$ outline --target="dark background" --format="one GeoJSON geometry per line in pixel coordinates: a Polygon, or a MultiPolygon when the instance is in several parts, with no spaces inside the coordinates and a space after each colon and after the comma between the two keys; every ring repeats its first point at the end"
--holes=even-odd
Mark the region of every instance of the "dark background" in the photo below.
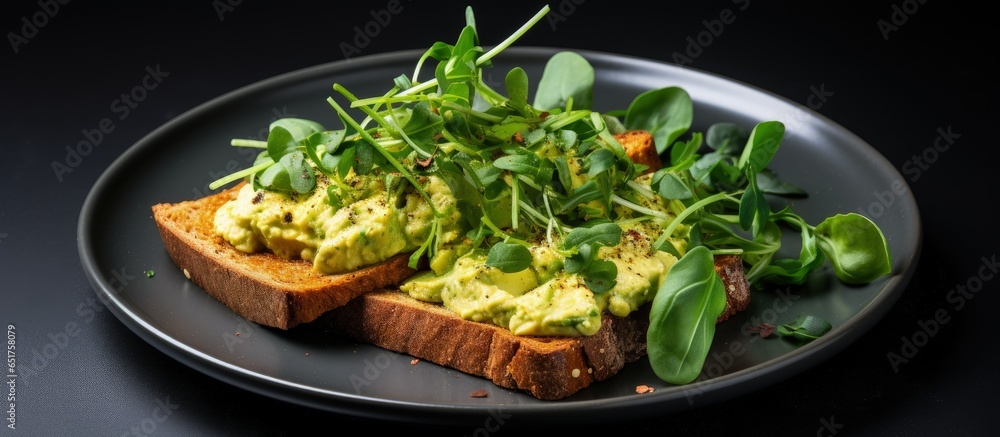
{"type": "MultiPolygon", "coordinates": [[[[741,1],[661,2],[657,12],[630,2],[565,1],[550,4],[563,20],[541,23],[518,42],[519,46],[557,46],[640,56],[723,75],[806,105],[818,89],[828,98],[813,108],[871,143],[903,174],[921,209],[924,233],[919,268],[899,301],[869,333],[834,357],[773,386],[721,403],[642,421],[579,429],[563,422],[544,432],[597,434],[609,432],[732,435],[988,435],[1000,410],[994,311],[1000,303],[990,267],[997,250],[996,222],[991,213],[996,196],[996,135],[988,134],[997,121],[997,94],[990,66],[998,55],[989,12],[942,1],[784,2],[741,1]],[[698,50],[688,45],[728,8],[734,19],[698,50]],[[907,362],[891,366],[888,354],[898,353],[921,332],[932,334],[907,362]],[[959,286],[983,286],[959,307],[947,297],[959,286]],[[934,149],[940,131],[953,133],[953,144],[934,149]],[[936,330],[924,329],[937,313],[948,317],[936,330]]],[[[159,402],[179,405],[154,431],[155,435],[293,435],[306,428],[339,435],[351,428],[382,433],[437,431],[343,416],[269,398],[223,383],[180,364],[141,340],[107,311],[97,311],[84,323],[76,308],[95,296],[81,268],[75,240],[80,207],[93,182],[126,148],[163,123],[214,97],[281,73],[345,58],[342,42],[359,47],[355,56],[426,47],[438,40],[452,42],[463,23],[464,3],[400,1],[401,9],[364,47],[353,43],[356,26],[363,26],[390,1],[318,4],[296,1],[134,2],[102,5],[42,0],[2,5],[0,28],[6,36],[0,50],[0,325],[17,324],[17,347],[26,354],[46,344],[71,321],[78,329],[41,376],[42,382],[18,389],[17,431],[3,427],[0,435],[119,435],[137,432],[159,402]],[[66,149],[111,113],[112,103],[158,65],[165,76],[72,172],[59,179],[51,163],[65,161],[66,149]]],[[[474,2],[481,40],[487,45],[501,41],[543,5],[534,2],[474,2]]],[[[514,416],[493,435],[521,431],[514,416]]],[[[444,435],[473,435],[476,429],[445,429],[444,435]]]]}

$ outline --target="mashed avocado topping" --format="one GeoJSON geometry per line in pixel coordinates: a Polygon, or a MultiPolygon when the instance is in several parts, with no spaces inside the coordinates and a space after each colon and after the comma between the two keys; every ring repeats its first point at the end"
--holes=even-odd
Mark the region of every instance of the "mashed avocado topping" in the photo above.
{"type": "Polygon", "coordinates": [[[431,176],[423,177],[423,186],[438,211],[444,215],[443,219],[435,226],[433,210],[423,198],[413,190],[398,189],[391,193],[386,188],[384,177],[352,175],[344,179],[344,183],[357,198],[345,206],[336,208],[328,203],[329,178],[319,175],[315,190],[304,194],[257,189],[248,183],[241,188],[237,198],[221,206],[215,216],[215,226],[217,233],[239,250],[250,253],[266,250],[286,259],[302,259],[312,261],[316,271],[332,274],[349,272],[378,263],[398,254],[416,250],[438,226],[443,247],[431,261],[435,265],[444,265],[453,261],[460,248],[464,233],[455,204],[456,200],[447,186],[439,178],[431,176]]]}
{"type": "Polygon", "coordinates": [[[593,335],[601,327],[601,315],[606,311],[617,316],[626,316],[651,300],[676,258],[668,253],[652,249],[652,240],[644,231],[638,223],[624,232],[621,244],[600,249],[600,258],[610,260],[618,267],[614,286],[602,293],[595,293],[586,284],[581,275],[568,273],[562,268],[565,259],[558,250],[542,242],[530,248],[531,266],[518,272],[507,273],[486,263],[487,251],[477,249],[458,259],[453,269],[441,275],[431,272],[420,274],[403,283],[399,288],[417,299],[442,303],[466,319],[493,323],[509,329],[517,335],[593,335]]]}

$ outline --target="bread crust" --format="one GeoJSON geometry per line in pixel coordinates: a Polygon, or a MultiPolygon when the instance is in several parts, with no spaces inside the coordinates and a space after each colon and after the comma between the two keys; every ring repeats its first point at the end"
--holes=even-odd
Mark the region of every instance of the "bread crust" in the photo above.
{"type": "MultiPolygon", "coordinates": [[[[624,366],[645,356],[648,322],[648,304],[625,318],[604,314],[601,328],[595,335],[583,337],[541,337],[515,336],[509,330],[490,324],[465,320],[441,305],[418,301],[394,287],[417,271],[408,267],[408,254],[398,255],[382,263],[349,274],[331,275],[315,272],[308,261],[282,259],[268,252],[246,253],[239,251],[214,232],[214,214],[219,207],[236,196],[242,184],[200,199],[153,205],[153,216],[168,253],[174,262],[193,282],[247,320],[263,325],[285,330],[305,323],[384,348],[488,379],[499,386],[524,391],[542,400],[563,399],[591,385],[617,374],[624,366]]],[[[715,257],[715,265],[727,292],[727,307],[716,321],[721,322],[747,307],[750,295],[740,256],[727,255],[715,257]]]]}

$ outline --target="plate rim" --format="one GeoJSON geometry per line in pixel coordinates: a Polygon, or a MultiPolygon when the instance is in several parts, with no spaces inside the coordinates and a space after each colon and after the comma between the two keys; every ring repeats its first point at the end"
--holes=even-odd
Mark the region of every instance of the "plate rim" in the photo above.
{"type": "MultiPolygon", "coordinates": [[[[118,169],[139,155],[146,144],[163,134],[233,100],[318,76],[328,76],[339,70],[351,71],[381,63],[417,59],[425,50],[415,49],[381,53],[323,63],[283,73],[239,87],[195,106],[159,126],[132,144],[104,170],[89,191],[80,210],[77,227],[77,248],[85,275],[101,301],[118,319],[143,340],[185,365],[234,386],[288,402],[337,413],[358,415],[361,409],[366,417],[397,422],[427,423],[440,413],[449,414],[449,420],[460,417],[478,422],[496,406],[457,406],[400,401],[336,392],[281,380],[272,376],[249,370],[200,352],[152,325],[137,314],[117,295],[98,269],[89,233],[97,202],[118,169]]],[[[902,260],[896,259],[900,254],[893,254],[895,263],[901,263],[902,271],[893,273],[872,300],[832,332],[833,337],[825,337],[758,364],[708,380],[702,389],[700,404],[705,405],[744,394],[789,378],[810,368],[843,350],[866,332],[892,308],[909,283],[916,269],[923,244],[923,226],[916,201],[908,188],[900,200],[913,211],[914,251],[902,260]],[[813,364],[797,365],[811,359],[813,364]]],[[[503,409],[524,416],[552,418],[557,413],[578,415],[582,411],[601,411],[613,409],[619,418],[646,417],[645,406],[681,401],[681,397],[653,394],[613,402],[603,399],[594,399],[523,405],[508,405],[503,409]]],[[[547,57],[559,51],[571,50],[593,60],[611,60],[670,70],[675,74],[699,76],[741,87],[788,105],[799,106],[787,98],[756,86],[715,73],[653,59],[569,47],[509,47],[502,53],[535,58],[547,57]]],[[[877,159],[877,166],[891,171],[905,185],[905,180],[880,152],[853,132],[822,114],[803,107],[821,125],[829,127],[877,159]]]]}

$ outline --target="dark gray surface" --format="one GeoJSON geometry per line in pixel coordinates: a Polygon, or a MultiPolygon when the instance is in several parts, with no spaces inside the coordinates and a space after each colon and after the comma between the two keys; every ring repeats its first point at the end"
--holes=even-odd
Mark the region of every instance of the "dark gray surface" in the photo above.
{"type": "MultiPolygon", "coordinates": [[[[561,2],[564,21],[545,23],[523,39],[523,45],[577,47],[673,62],[726,8],[735,15],[687,66],[751,84],[817,110],[877,149],[902,175],[920,206],[925,231],[919,269],[898,302],[870,331],[839,353],[788,379],[727,401],[623,424],[618,417],[601,418],[606,424],[576,428],[562,420],[551,425],[560,432],[606,432],[619,429],[650,432],[771,435],[834,434],[891,435],[986,435],[998,410],[995,348],[991,341],[997,230],[985,207],[994,198],[991,165],[997,154],[987,130],[996,118],[996,93],[986,78],[985,62],[995,57],[984,14],[928,1],[909,14],[913,2],[862,2],[841,6],[718,2],[694,6],[668,5],[669,15],[638,13],[636,7],[592,2],[561,2]],[[895,20],[897,28],[884,35],[878,22],[895,20]],[[626,34],[615,24],[635,21],[626,34]],[[953,143],[936,139],[951,131],[953,143]],[[891,353],[907,359],[892,364],[891,353]]],[[[5,48],[0,80],[2,90],[6,189],[0,191],[0,267],[3,295],[0,324],[16,324],[20,379],[16,387],[18,431],[3,429],[9,435],[115,435],[144,432],[159,435],[288,435],[306,426],[376,425],[384,432],[429,430],[361,419],[305,407],[245,390],[201,373],[154,348],[105,309],[85,276],[76,249],[76,222],[85,197],[101,173],[130,146],[161,125],[205,101],[271,76],[345,58],[340,46],[389,3],[331,7],[322,11],[288,3],[280,9],[244,1],[220,17],[210,1],[197,5],[119,8],[71,3],[62,6],[17,49],[5,48]],[[66,148],[84,139],[106,117],[115,127],[60,180],[51,164],[68,162],[66,148]],[[116,99],[134,89],[157,64],[168,75],[126,114],[116,99]]],[[[458,29],[456,8],[401,2],[402,9],[361,49],[361,55],[424,47],[437,39],[451,40],[458,29]]],[[[484,42],[502,39],[538,7],[487,3],[476,6],[484,42]]],[[[445,434],[493,434],[520,429],[518,416],[500,408],[481,418],[482,425],[450,427],[445,434]]],[[[29,2],[2,15],[8,32],[19,32],[43,7],[29,2]]],[[[840,206],[875,211],[896,201],[889,187],[869,187],[866,204],[840,206]]],[[[147,280],[138,270],[111,268],[132,286],[147,280]]],[[[107,241],[128,263],[142,263],[123,242],[107,241]]],[[[249,107],[263,119],[293,111],[283,107],[249,107]]],[[[194,183],[181,192],[193,194],[203,188],[194,183]]],[[[841,177],[852,180],[858,171],[847,171],[841,177]]],[[[225,171],[226,160],[210,171],[225,171]]],[[[229,140],[224,132],[211,143],[229,140]]],[[[196,173],[205,184],[212,175],[196,173]]]]}

